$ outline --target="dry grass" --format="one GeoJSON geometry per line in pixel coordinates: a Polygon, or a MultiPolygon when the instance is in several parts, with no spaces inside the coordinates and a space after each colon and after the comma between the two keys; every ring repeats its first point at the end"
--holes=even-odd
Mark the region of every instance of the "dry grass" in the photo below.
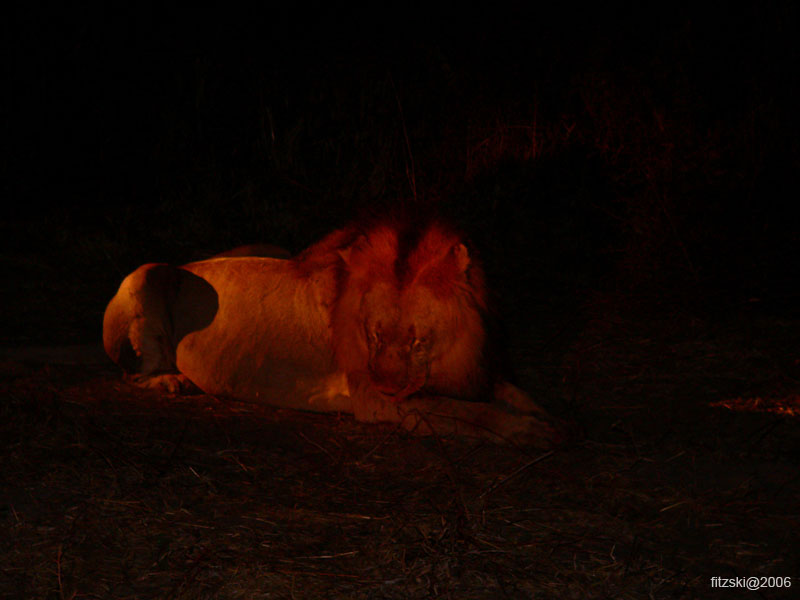
{"type": "MultiPolygon", "coordinates": [[[[4,362],[2,372],[2,517],[0,596],[12,598],[677,598],[738,597],[736,590],[711,590],[710,576],[791,576],[797,573],[798,437],[796,420],[767,414],[737,413],[706,405],[736,389],[743,395],[777,388],[779,365],[768,358],[770,348],[779,356],[789,335],[786,322],[768,321],[757,344],[728,329],[645,325],[604,311],[574,346],[563,367],[575,419],[586,427],[586,440],[550,454],[453,440],[411,438],[391,428],[361,425],[351,419],[274,410],[203,396],[170,398],[128,387],[111,368],[60,367],[4,362]]],[[[761,590],[762,598],[791,597],[777,590],[761,590]]]]}

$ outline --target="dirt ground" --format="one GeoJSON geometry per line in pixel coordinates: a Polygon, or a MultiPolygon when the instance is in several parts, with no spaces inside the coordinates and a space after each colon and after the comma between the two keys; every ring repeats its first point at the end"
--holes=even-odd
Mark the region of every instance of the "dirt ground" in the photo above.
{"type": "Polygon", "coordinates": [[[514,350],[524,384],[558,414],[575,422],[584,433],[574,444],[548,452],[471,441],[415,438],[392,427],[356,424],[351,418],[282,411],[205,396],[168,397],[130,387],[111,364],[59,365],[5,358],[1,370],[0,596],[11,598],[721,598],[787,598],[797,596],[800,431],[798,427],[798,321],[743,313],[706,321],[641,318],[608,307],[598,310],[563,352],[547,353],[547,344],[514,350]],[[713,588],[711,578],[786,577],[792,588],[713,588]]]}

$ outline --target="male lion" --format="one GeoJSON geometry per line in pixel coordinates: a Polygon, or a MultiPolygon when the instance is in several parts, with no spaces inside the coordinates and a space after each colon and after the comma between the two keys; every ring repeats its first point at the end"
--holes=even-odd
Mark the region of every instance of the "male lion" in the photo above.
{"type": "Polygon", "coordinates": [[[522,391],[493,375],[487,366],[486,295],[483,273],[458,235],[438,223],[416,231],[385,223],[363,230],[353,227],[338,230],[291,260],[254,257],[217,258],[176,267],[163,264],[145,264],[126,278],[104,312],[104,345],[108,354],[139,384],[178,392],[194,384],[206,393],[264,402],[277,407],[353,413],[360,422],[397,422],[419,434],[454,434],[549,446],[560,436],[552,420],[522,391]]]}

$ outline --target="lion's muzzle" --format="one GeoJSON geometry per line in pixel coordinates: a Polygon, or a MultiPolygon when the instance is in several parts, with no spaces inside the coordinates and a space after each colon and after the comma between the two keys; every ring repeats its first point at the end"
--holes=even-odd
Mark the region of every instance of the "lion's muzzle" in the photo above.
{"type": "Polygon", "coordinates": [[[428,371],[427,361],[421,358],[418,354],[413,352],[404,344],[390,344],[380,348],[372,354],[369,363],[370,378],[375,389],[385,395],[401,400],[419,391],[426,384],[428,371]]]}

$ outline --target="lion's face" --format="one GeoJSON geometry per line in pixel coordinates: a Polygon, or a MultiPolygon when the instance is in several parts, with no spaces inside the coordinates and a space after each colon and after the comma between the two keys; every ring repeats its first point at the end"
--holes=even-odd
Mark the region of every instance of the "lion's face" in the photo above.
{"type": "Polygon", "coordinates": [[[374,389],[399,400],[422,390],[433,393],[469,395],[477,378],[484,339],[483,323],[468,281],[466,251],[462,244],[440,247],[427,261],[417,258],[417,262],[399,266],[402,277],[368,286],[363,294],[359,309],[366,352],[367,370],[374,389]]]}
{"type": "Polygon", "coordinates": [[[429,377],[434,336],[433,311],[429,308],[419,313],[408,310],[408,299],[395,288],[380,286],[365,293],[362,304],[362,320],[364,324],[364,335],[368,351],[368,371],[374,388],[384,394],[400,398],[407,397],[424,387],[429,377]]]}
{"type": "Polygon", "coordinates": [[[342,261],[344,274],[331,315],[332,341],[338,366],[350,377],[362,380],[366,376],[372,389],[399,400],[420,392],[458,397],[472,397],[479,393],[483,371],[482,367],[485,332],[482,314],[485,308],[485,292],[482,272],[459,237],[435,225],[411,240],[401,238],[394,228],[379,228],[335,250],[342,261]]]}

